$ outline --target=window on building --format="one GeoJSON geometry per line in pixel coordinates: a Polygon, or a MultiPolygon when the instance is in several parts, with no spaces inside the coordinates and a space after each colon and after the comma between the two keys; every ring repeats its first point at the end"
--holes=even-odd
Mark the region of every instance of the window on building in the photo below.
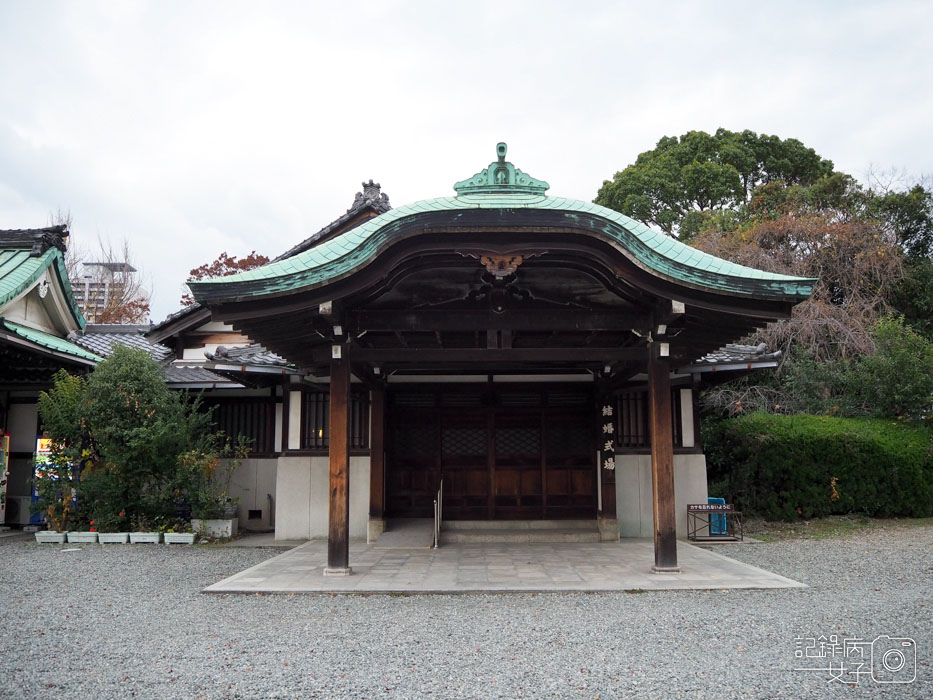
{"type": "Polygon", "coordinates": [[[215,428],[234,438],[241,434],[250,440],[250,454],[266,454],[275,452],[275,402],[272,398],[256,397],[210,398],[205,396],[204,405],[213,408],[213,421],[215,428]]]}
{"type": "MultiPolygon", "coordinates": [[[[322,392],[305,392],[302,396],[302,425],[300,445],[301,449],[324,450],[328,449],[330,432],[329,413],[329,394],[322,392]]],[[[364,392],[351,392],[349,429],[351,450],[362,450],[369,448],[369,403],[368,394],[364,392]]]]}
{"type": "MultiPolygon", "coordinates": [[[[648,396],[648,391],[622,392],[617,395],[617,448],[623,451],[649,449],[651,444],[648,396]]],[[[675,447],[683,447],[681,412],[681,396],[679,387],[671,389],[671,403],[673,442],[675,447]]]]}

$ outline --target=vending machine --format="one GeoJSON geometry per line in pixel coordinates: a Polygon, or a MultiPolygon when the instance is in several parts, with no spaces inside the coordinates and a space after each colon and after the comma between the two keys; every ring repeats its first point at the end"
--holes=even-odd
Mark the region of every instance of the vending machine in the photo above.
{"type": "Polygon", "coordinates": [[[10,434],[2,434],[0,437],[0,525],[5,524],[6,520],[7,486],[9,478],[10,450],[10,434]]]}

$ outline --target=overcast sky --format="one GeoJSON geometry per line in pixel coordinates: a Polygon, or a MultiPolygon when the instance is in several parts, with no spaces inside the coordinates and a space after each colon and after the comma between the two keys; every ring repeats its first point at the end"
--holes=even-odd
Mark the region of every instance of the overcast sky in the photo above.
{"type": "Polygon", "coordinates": [[[73,243],[93,243],[99,235],[118,243],[125,236],[153,288],[152,318],[157,322],[176,308],[188,270],[227,252],[241,257],[254,249],[274,257],[346,211],[364,178],[379,181],[395,205],[452,193],[451,186],[494,161],[496,141],[508,141],[510,160],[527,173],[551,183],[550,194],[592,200],[601,184],[664,136],[723,127],[797,138],[859,179],[871,168],[898,168],[912,177],[933,173],[933,2],[567,2],[392,2],[51,2],[20,2],[0,1],[0,229],[47,226],[52,210],[71,210],[73,243]]]}

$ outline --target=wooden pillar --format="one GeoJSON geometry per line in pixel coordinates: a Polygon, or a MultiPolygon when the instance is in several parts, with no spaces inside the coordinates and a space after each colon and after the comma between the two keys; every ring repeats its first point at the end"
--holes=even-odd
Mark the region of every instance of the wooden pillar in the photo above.
{"type": "Polygon", "coordinates": [[[370,499],[369,516],[371,520],[380,520],[384,518],[385,502],[384,503],[385,489],[385,390],[380,388],[372,390],[370,395],[371,417],[370,456],[370,499]]]}
{"type": "Polygon", "coordinates": [[[352,572],[349,563],[349,443],[350,393],[350,367],[347,344],[333,345],[330,378],[329,416],[330,420],[329,449],[329,502],[328,557],[325,575],[348,575],[352,572]]]}
{"type": "Polygon", "coordinates": [[[290,395],[289,391],[290,385],[290,377],[285,376],[282,381],[281,386],[282,398],[281,421],[281,445],[278,447],[282,453],[288,450],[289,436],[289,424],[290,416],[289,412],[290,404],[290,395]]]}
{"type": "Polygon", "coordinates": [[[650,342],[648,349],[649,406],[651,434],[651,455],[653,498],[655,561],[654,571],[659,572],[678,572],[676,544],[676,521],[674,491],[672,414],[669,358],[660,356],[661,347],[667,347],[666,343],[650,342]]]}

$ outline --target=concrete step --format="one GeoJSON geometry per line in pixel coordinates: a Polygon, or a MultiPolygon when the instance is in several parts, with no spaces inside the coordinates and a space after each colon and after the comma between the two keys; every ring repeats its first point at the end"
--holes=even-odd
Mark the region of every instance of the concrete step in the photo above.
{"type": "Polygon", "coordinates": [[[485,529],[494,530],[592,530],[597,528],[596,518],[590,519],[535,520],[444,520],[442,529],[446,531],[463,530],[480,530],[485,529]]]}
{"type": "Polygon", "coordinates": [[[590,529],[582,529],[577,527],[565,528],[514,528],[503,529],[501,521],[499,529],[486,527],[473,529],[446,529],[447,523],[441,533],[441,544],[500,543],[585,543],[600,542],[600,533],[594,522],[590,525],[590,529]]]}
{"type": "Polygon", "coordinates": [[[433,547],[434,527],[434,518],[409,518],[407,519],[392,519],[387,522],[386,529],[379,537],[373,545],[375,549],[420,549],[433,547]]]}

